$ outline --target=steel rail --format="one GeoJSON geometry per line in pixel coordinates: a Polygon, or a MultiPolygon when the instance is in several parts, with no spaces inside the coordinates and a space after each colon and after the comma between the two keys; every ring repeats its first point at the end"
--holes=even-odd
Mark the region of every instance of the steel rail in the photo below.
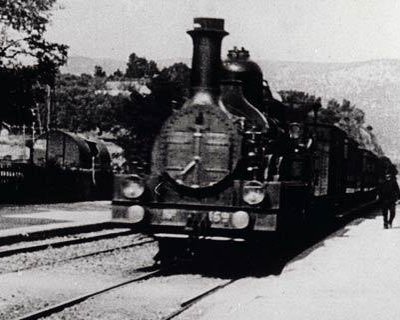
{"type": "Polygon", "coordinates": [[[39,265],[32,267],[28,267],[15,270],[11,271],[12,272],[18,272],[27,270],[55,263],[66,262],[83,258],[97,255],[114,251],[116,250],[125,249],[131,248],[142,245],[155,242],[157,240],[151,239],[150,240],[146,240],[139,242],[122,246],[115,247],[107,249],[97,251],[85,254],[72,257],[59,260],[46,264],[39,265]]]}
{"type": "Polygon", "coordinates": [[[150,243],[156,242],[156,240],[150,239],[151,240],[146,240],[139,242],[122,246],[101,250],[90,253],[60,260],[56,261],[59,262],[63,262],[78,259],[93,256],[100,254],[106,253],[122,249],[126,249],[135,247],[150,243]]]}
{"type": "MultiPolygon", "coordinates": [[[[196,296],[181,303],[180,308],[174,311],[165,317],[161,318],[163,320],[169,320],[173,319],[191,307],[199,301],[204,298],[226,287],[240,279],[241,278],[236,278],[225,282],[225,283],[216,286],[208,290],[203,292],[196,296]]],[[[376,202],[372,201],[365,204],[347,211],[345,215],[339,218],[347,217],[351,214],[357,214],[362,210],[367,208],[376,202]]],[[[286,262],[290,264],[290,261],[294,261],[295,258],[305,252],[311,249],[306,247],[303,251],[295,253],[293,257],[286,262]]]]}
{"type": "Polygon", "coordinates": [[[196,303],[206,297],[230,285],[238,280],[238,278],[237,278],[226,281],[225,283],[215,286],[214,287],[199,294],[181,303],[180,308],[174,311],[168,315],[160,319],[165,320],[170,320],[174,318],[182,313],[188,309],[196,303]]]}
{"type": "Polygon", "coordinates": [[[50,247],[53,248],[58,248],[70,245],[78,244],[106,239],[115,237],[119,236],[130,235],[134,233],[130,230],[126,230],[121,232],[122,231],[108,233],[92,236],[84,236],[79,238],[53,241],[48,241],[44,243],[36,244],[28,246],[23,246],[15,248],[7,249],[0,249],[0,257],[4,257],[13,255],[21,253],[35,252],[36,251],[44,250],[50,247]]]}
{"type": "Polygon", "coordinates": [[[106,292],[113,290],[131,283],[149,279],[156,276],[161,274],[163,272],[161,269],[157,269],[157,270],[149,272],[143,275],[138,276],[133,278],[101,289],[87,294],[82,295],[48,307],[30,313],[19,317],[14,320],[35,320],[52,315],[53,314],[80,303],[88,299],[106,292]]]}

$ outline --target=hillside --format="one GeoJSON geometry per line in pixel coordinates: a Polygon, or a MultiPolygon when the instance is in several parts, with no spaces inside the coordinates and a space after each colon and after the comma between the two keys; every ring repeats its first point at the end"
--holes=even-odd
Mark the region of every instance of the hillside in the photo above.
{"type": "Polygon", "coordinates": [[[400,60],[378,60],[365,62],[334,64],[325,64],[307,63],[262,61],[260,64],[264,72],[264,76],[275,90],[299,90],[323,97],[324,101],[334,98],[340,101],[345,98],[349,100],[366,113],[366,122],[372,126],[386,154],[393,158],[396,162],[400,162],[400,60]]]}
{"type": "MultiPolygon", "coordinates": [[[[366,112],[366,122],[374,127],[375,132],[386,154],[393,158],[396,162],[400,162],[400,60],[379,60],[349,63],[316,63],[294,62],[284,62],[263,60],[258,62],[264,71],[264,76],[268,81],[271,87],[276,90],[300,90],[323,97],[324,101],[334,98],[340,101],[345,98],[366,112]]],[[[87,73],[92,74],[95,65],[101,65],[108,74],[113,72],[118,68],[124,71],[126,66],[126,62],[109,59],[94,59],[82,57],[71,57],[67,66],[63,68],[61,72],[74,74],[87,73]]],[[[160,67],[164,67],[178,61],[183,61],[189,64],[189,59],[166,59],[158,62],[160,67]]]]}

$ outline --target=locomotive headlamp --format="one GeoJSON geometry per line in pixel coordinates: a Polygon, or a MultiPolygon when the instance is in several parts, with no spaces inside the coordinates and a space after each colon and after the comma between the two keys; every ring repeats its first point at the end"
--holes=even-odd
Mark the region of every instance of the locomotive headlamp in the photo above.
{"type": "Polygon", "coordinates": [[[258,181],[254,180],[255,181],[249,181],[244,184],[243,189],[243,200],[247,203],[251,205],[253,205],[261,203],[264,199],[265,198],[264,187],[262,183],[258,181]]]}
{"type": "Polygon", "coordinates": [[[137,223],[143,220],[145,212],[145,210],[142,206],[136,205],[132,205],[134,206],[130,206],[127,211],[127,217],[129,221],[133,223],[137,223]]]}
{"type": "Polygon", "coordinates": [[[247,227],[249,223],[249,216],[247,212],[243,211],[237,211],[232,214],[232,218],[231,222],[234,227],[238,229],[242,229],[247,227]]]}
{"type": "Polygon", "coordinates": [[[123,195],[127,198],[134,199],[139,197],[143,194],[145,189],[144,184],[141,178],[137,176],[133,176],[124,181],[122,185],[122,191],[123,195]]]}

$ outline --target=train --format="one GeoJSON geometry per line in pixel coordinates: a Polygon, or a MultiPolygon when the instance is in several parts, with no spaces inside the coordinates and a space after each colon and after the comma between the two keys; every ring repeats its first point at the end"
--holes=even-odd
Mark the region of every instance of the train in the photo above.
{"type": "MultiPolygon", "coordinates": [[[[98,140],[88,139],[82,136],[62,130],[53,129],[40,135],[34,140],[27,140],[25,152],[29,154],[29,159],[12,160],[10,155],[0,161],[0,203],[32,203],[70,201],[111,200],[113,175],[110,155],[105,144],[98,140]]],[[[24,149],[26,144],[22,143],[24,149]]]]}
{"type": "Polygon", "coordinates": [[[226,60],[221,60],[221,40],[229,33],[224,30],[224,20],[213,18],[194,18],[194,28],[187,32],[193,40],[193,53],[191,75],[191,98],[166,120],[153,146],[151,158],[151,172],[146,175],[133,172],[115,176],[112,209],[113,221],[130,227],[139,232],[156,237],[165,256],[177,254],[178,248],[187,248],[195,243],[210,242],[215,245],[218,241],[257,243],[261,241],[277,241],[301,234],[308,226],[321,224],[354,209],[376,201],[378,186],[389,167],[390,160],[381,158],[362,147],[337,126],[320,123],[318,119],[319,101],[297,105],[286,105],[274,97],[258,65],[250,59],[250,54],[245,48],[229,50],[226,60]]]}

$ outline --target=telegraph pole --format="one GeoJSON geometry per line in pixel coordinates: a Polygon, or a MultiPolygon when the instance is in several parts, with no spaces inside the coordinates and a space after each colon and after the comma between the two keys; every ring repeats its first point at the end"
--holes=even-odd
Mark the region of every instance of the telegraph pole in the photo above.
{"type": "Polygon", "coordinates": [[[46,112],[47,116],[46,127],[47,133],[50,129],[50,125],[51,113],[51,89],[50,85],[47,84],[46,87],[46,112]]]}

